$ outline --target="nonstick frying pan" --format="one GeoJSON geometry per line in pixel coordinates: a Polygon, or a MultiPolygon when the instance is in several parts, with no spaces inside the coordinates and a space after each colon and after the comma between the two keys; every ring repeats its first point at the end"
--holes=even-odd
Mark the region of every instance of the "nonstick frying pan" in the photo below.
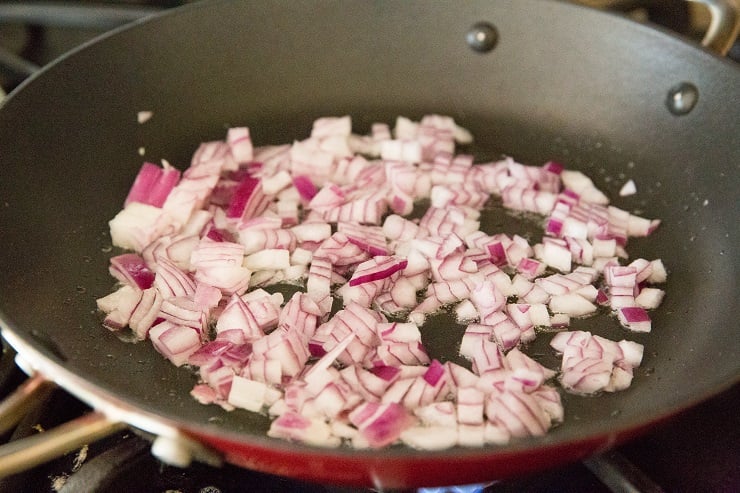
{"type": "MultiPolygon", "coordinates": [[[[70,426],[88,440],[126,423],[155,437],[155,453],[171,462],[224,459],[244,467],[318,481],[385,488],[462,483],[507,477],[577,459],[606,449],[737,383],[740,372],[740,340],[737,336],[739,177],[738,129],[740,69],[732,63],[661,30],[601,12],[557,2],[500,0],[496,2],[214,2],[187,6],[109,34],[51,65],[12,94],[0,108],[0,305],[3,333],[35,378],[28,386],[50,379],[93,406],[97,412],[70,426]],[[392,122],[397,114],[415,118],[431,112],[450,115],[474,133],[477,142],[467,150],[483,161],[507,154],[532,165],[554,159],[587,173],[624,209],[664,220],[654,236],[629,243],[634,256],[663,259],[669,270],[666,299],[655,315],[651,334],[630,334],[612,323],[597,327],[587,319],[574,325],[616,339],[627,338],[646,345],[645,356],[630,390],[594,398],[564,396],[567,422],[544,437],[520,440],[508,445],[425,453],[398,446],[383,451],[328,450],[266,438],[267,418],[254,414],[200,405],[187,394],[196,379],[188,370],[175,368],[146,344],[126,344],[101,326],[94,300],[114,287],[106,266],[111,253],[107,222],[118,211],[142,159],[168,161],[184,168],[198,142],[223,138],[227,126],[249,125],[258,144],[286,142],[306,136],[314,117],[351,114],[357,131],[367,130],[373,121],[392,122]],[[619,199],[616,191],[628,177],[638,183],[638,195],[619,199]],[[153,110],[155,116],[143,126],[135,118],[138,111],[153,110]],[[470,30],[486,22],[482,44],[470,30]]],[[[454,342],[442,326],[425,330],[433,356],[448,357],[454,342]]],[[[554,367],[544,334],[532,348],[554,367]]]]}

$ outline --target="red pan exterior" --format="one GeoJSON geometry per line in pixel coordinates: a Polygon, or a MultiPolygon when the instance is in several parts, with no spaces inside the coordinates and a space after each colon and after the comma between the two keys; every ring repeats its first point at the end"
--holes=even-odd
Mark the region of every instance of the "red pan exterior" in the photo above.
{"type": "Polygon", "coordinates": [[[245,468],[317,482],[364,487],[368,486],[392,490],[412,487],[477,484],[493,480],[503,480],[572,462],[613,447],[640,434],[646,427],[640,427],[615,435],[600,436],[581,441],[541,447],[535,452],[530,450],[514,451],[504,450],[500,453],[482,455],[478,453],[470,454],[464,452],[390,455],[382,451],[371,454],[364,453],[351,455],[330,450],[312,451],[304,454],[286,453],[271,447],[265,448],[209,435],[191,435],[199,441],[225,453],[225,458],[228,462],[245,468]]]}

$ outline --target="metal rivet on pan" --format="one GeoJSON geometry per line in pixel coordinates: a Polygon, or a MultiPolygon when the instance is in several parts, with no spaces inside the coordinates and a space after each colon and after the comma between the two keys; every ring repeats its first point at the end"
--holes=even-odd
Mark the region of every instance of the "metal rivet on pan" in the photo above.
{"type": "Polygon", "coordinates": [[[483,53],[491,51],[497,43],[498,39],[498,33],[495,27],[489,23],[485,22],[478,22],[470,28],[466,35],[466,41],[470,48],[478,52],[483,53]]]}
{"type": "Polygon", "coordinates": [[[687,82],[682,82],[669,89],[666,99],[666,106],[671,113],[677,116],[685,115],[692,111],[698,101],[699,95],[698,89],[694,84],[687,82]]]}

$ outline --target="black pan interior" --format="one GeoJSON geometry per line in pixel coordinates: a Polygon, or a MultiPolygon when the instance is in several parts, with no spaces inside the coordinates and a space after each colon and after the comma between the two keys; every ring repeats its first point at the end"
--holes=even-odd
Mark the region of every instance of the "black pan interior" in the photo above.
{"type": "MultiPolygon", "coordinates": [[[[621,208],[665,221],[655,236],[629,245],[636,256],[663,259],[671,273],[665,302],[655,315],[652,334],[628,334],[614,322],[596,328],[589,320],[576,324],[615,338],[630,338],[646,345],[646,354],[631,390],[597,399],[566,398],[567,422],[547,437],[515,447],[567,441],[628,428],[665,416],[729,387],[740,376],[740,339],[736,335],[738,312],[738,165],[737,127],[739,68],[656,30],[613,16],[555,2],[513,1],[487,2],[220,2],[190,6],[119,32],[68,56],[25,84],[0,109],[0,306],[4,327],[39,346],[46,355],[106,391],[142,409],[194,427],[260,442],[268,420],[246,412],[228,413],[196,403],[187,394],[196,379],[185,369],[175,369],[147,344],[125,344],[101,327],[94,300],[113,288],[106,266],[111,253],[107,222],[118,211],[141,161],[165,159],[183,169],[200,141],[223,138],[228,125],[249,125],[258,144],[280,143],[307,136],[314,117],[351,114],[358,132],[376,120],[392,123],[397,114],[414,118],[432,112],[450,115],[473,132],[477,142],[470,150],[483,160],[509,154],[530,165],[554,159],[590,174],[621,208]],[[699,101],[692,113],[678,118],[665,109],[668,89],[685,80],[699,88],[699,101]],[[468,28],[480,20],[496,25],[500,38],[493,52],[483,54],[472,51],[464,41],[468,28]],[[628,177],[637,182],[638,195],[619,199],[616,192],[628,177]],[[152,110],[155,117],[141,126],[135,119],[139,110],[152,110]]],[[[429,337],[433,349],[450,343],[440,334],[429,337]]],[[[550,361],[544,337],[537,351],[550,361]]]]}

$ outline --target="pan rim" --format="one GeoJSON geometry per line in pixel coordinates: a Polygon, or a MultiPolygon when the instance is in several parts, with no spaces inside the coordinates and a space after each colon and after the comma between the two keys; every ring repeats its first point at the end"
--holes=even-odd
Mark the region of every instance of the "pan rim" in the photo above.
{"type": "MultiPolygon", "coordinates": [[[[23,363],[23,370],[37,372],[97,411],[101,412],[111,419],[158,436],[173,437],[183,432],[229,441],[237,441],[286,453],[309,453],[323,455],[327,457],[351,457],[377,459],[379,451],[346,447],[330,448],[308,445],[262,436],[223,430],[217,426],[188,421],[178,421],[143,409],[122,399],[107,389],[79,375],[37,348],[32,340],[9,324],[0,311],[0,334],[17,353],[23,363]]],[[[393,447],[382,449],[382,454],[390,459],[415,458],[483,457],[498,453],[507,454],[531,453],[536,450],[596,441],[608,444],[608,448],[622,441],[620,437],[633,434],[638,430],[673,417],[740,384],[740,370],[735,377],[706,388],[704,392],[678,406],[668,409],[642,420],[635,418],[610,429],[608,433],[572,433],[566,437],[554,437],[550,434],[516,441],[505,446],[488,446],[480,448],[467,448],[459,447],[438,451],[420,451],[405,447],[393,447]]]]}
{"type": "MultiPolygon", "coordinates": [[[[162,22],[163,18],[180,15],[192,9],[208,8],[217,3],[229,4],[230,0],[198,0],[198,1],[159,11],[102,33],[84,42],[58,57],[24,80],[13,90],[0,100],[0,110],[6,104],[14,99],[15,95],[22,92],[24,88],[67,59],[75,56],[79,53],[99,44],[109,38],[150,23],[162,22]]],[[[639,22],[617,12],[602,10],[585,5],[568,2],[567,0],[555,0],[559,7],[576,10],[586,15],[610,17],[612,22],[621,22],[628,25],[644,34],[670,38],[686,47],[713,59],[715,63],[720,63],[732,70],[740,73],[740,63],[736,63],[704,46],[695,43],[687,37],[660,25],[648,22],[639,22]]],[[[519,0],[537,4],[539,0],[519,0]]]]}
{"type": "Polygon", "coordinates": [[[236,466],[266,473],[290,476],[295,479],[358,487],[375,487],[380,489],[435,486],[507,479],[540,469],[557,467],[605,452],[645,433],[655,426],[673,419],[698,404],[729,390],[740,383],[740,376],[707,389],[701,396],[643,420],[633,419],[629,423],[598,433],[579,433],[566,439],[555,439],[549,434],[513,442],[504,446],[486,446],[479,448],[456,447],[439,451],[422,451],[400,446],[377,450],[346,447],[328,448],[297,443],[255,434],[237,433],[188,421],[182,422],[144,410],[123,400],[107,390],[71,371],[53,357],[46,355],[8,325],[0,314],[0,321],[3,325],[0,334],[17,353],[24,371],[35,372],[52,381],[112,422],[121,423],[141,432],[154,444],[157,438],[166,438],[187,446],[194,460],[216,466],[224,461],[236,466]],[[408,478],[401,474],[422,469],[431,473],[429,477],[414,473],[408,478]],[[450,463],[457,465],[453,470],[447,469],[450,463]],[[285,464],[296,466],[285,470],[285,464]]]}

